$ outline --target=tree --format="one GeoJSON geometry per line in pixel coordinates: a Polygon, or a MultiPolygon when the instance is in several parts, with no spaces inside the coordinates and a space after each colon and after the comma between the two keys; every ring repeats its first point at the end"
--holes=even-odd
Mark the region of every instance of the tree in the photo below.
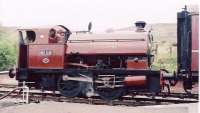
{"type": "Polygon", "coordinates": [[[15,65],[16,53],[16,40],[13,40],[15,37],[16,32],[12,32],[15,30],[7,29],[6,29],[0,26],[0,71],[3,70],[8,70],[11,66],[15,65]]]}

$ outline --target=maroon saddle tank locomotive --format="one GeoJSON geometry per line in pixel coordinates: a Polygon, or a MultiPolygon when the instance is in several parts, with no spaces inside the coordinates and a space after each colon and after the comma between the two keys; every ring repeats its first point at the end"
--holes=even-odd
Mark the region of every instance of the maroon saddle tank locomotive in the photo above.
{"type": "MultiPolygon", "coordinates": [[[[130,92],[147,92],[155,95],[160,92],[161,92],[164,85],[164,80],[170,80],[174,82],[178,78],[186,78],[184,85],[185,89],[191,89],[192,84],[190,84],[193,78],[191,73],[188,77],[178,76],[167,76],[166,72],[161,70],[152,70],[151,66],[153,58],[152,49],[153,35],[152,37],[151,31],[145,31],[144,28],[146,23],[142,21],[138,21],[136,24],[137,28],[135,31],[125,32],[118,32],[99,34],[87,32],[72,32],[64,26],[60,25],[48,28],[18,29],[19,35],[19,46],[18,63],[16,69],[11,69],[10,74],[11,78],[15,75],[20,84],[22,81],[26,81],[28,86],[48,90],[58,91],[63,95],[69,97],[73,97],[81,95],[92,96],[96,94],[106,100],[110,100],[118,98],[130,92]]],[[[181,68],[179,64],[179,74],[184,75],[182,74],[188,70],[182,71],[185,65],[184,66],[182,56],[177,62],[182,66],[181,68]]],[[[178,55],[183,54],[184,50],[180,49],[185,40],[180,41],[178,40],[178,55]]],[[[182,29],[183,19],[178,23],[178,30],[182,29]]],[[[181,40],[182,38],[180,32],[184,32],[181,30],[178,35],[181,40]]],[[[179,15],[183,13],[189,13],[187,12],[181,12],[179,15]]],[[[192,65],[196,65],[193,61],[192,65]]],[[[194,29],[195,25],[191,28],[194,29]]],[[[178,16],[182,19],[183,17],[178,16]]]]}

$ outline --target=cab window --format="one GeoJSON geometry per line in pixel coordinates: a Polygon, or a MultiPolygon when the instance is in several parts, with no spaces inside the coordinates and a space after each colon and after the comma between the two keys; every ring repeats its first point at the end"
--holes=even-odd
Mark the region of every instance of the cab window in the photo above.
{"type": "Polygon", "coordinates": [[[31,43],[35,41],[36,37],[36,35],[34,31],[19,31],[19,38],[20,38],[19,40],[20,44],[28,45],[26,44],[31,43]]]}
{"type": "Polygon", "coordinates": [[[33,43],[35,41],[36,37],[36,35],[34,31],[26,31],[26,39],[28,43],[33,43]]]}

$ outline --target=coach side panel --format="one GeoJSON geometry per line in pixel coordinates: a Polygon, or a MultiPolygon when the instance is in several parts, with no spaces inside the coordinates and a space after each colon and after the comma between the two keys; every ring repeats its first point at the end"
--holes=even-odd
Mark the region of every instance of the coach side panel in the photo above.
{"type": "Polygon", "coordinates": [[[199,67],[199,16],[198,14],[194,14],[193,16],[192,14],[192,55],[191,62],[192,60],[191,65],[191,71],[198,71],[199,67]]]}

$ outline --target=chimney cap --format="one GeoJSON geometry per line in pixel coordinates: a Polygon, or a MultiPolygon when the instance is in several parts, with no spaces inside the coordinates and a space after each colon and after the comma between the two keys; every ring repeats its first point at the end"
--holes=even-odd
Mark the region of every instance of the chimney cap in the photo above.
{"type": "Polygon", "coordinates": [[[144,28],[146,26],[146,22],[144,21],[136,21],[135,24],[136,27],[139,28],[144,28]]]}

